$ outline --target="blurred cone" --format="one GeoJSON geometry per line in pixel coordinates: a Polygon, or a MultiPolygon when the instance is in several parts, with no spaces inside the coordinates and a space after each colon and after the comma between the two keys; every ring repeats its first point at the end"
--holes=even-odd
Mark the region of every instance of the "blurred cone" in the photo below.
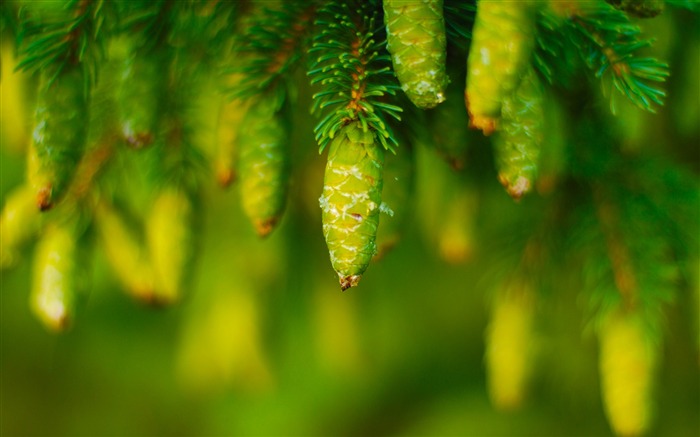
{"type": "Polygon", "coordinates": [[[651,423],[653,378],[657,360],[658,349],[651,340],[641,318],[635,314],[618,312],[610,315],[599,331],[600,351],[599,360],[603,401],[607,417],[614,432],[620,436],[638,436],[646,433],[651,423]]]}
{"type": "Polygon", "coordinates": [[[35,193],[30,187],[23,185],[12,191],[7,197],[0,216],[0,268],[6,268],[12,266],[16,261],[17,257],[16,253],[20,246],[29,239],[38,231],[41,219],[39,210],[36,208],[35,193]]]}
{"type": "Polygon", "coordinates": [[[503,410],[513,410],[519,408],[523,403],[531,373],[533,357],[533,327],[534,311],[533,296],[525,284],[517,283],[509,289],[501,292],[497,295],[493,303],[490,322],[486,332],[486,359],[489,395],[492,403],[496,408],[503,410]]]}

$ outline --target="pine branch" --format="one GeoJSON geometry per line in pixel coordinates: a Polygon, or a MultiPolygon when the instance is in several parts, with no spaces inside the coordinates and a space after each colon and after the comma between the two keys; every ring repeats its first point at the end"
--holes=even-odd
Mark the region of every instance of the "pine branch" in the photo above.
{"type": "MultiPolygon", "coordinates": [[[[662,105],[666,93],[657,84],[665,81],[669,74],[668,65],[654,58],[640,57],[638,51],[651,45],[654,41],[640,39],[641,31],[638,26],[632,23],[627,15],[602,2],[596,4],[582,6],[568,21],[572,41],[590,69],[594,71],[597,78],[602,79],[604,90],[610,95],[610,87],[629,98],[636,106],[654,113],[653,104],[662,105]]],[[[614,99],[611,94],[611,105],[615,113],[614,99]]]]}
{"type": "Polygon", "coordinates": [[[138,36],[133,38],[138,45],[136,49],[146,51],[154,50],[167,40],[168,32],[168,24],[171,20],[170,13],[173,5],[173,1],[163,0],[152,1],[148,0],[120,0],[117,4],[117,8],[119,16],[119,32],[138,36]]]}
{"type": "Polygon", "coordinates": [[[533,52],[532,63],[542,77],[550,84],[558,83],[567,86],[570,82],[573,73],[576,69],[576,64],[573,58],[576,55],[566,48],[566,39],[562,37],[563,20],[555,14],[543,7],[539,13],[537,21],[536,43],[536,47],[533,52]]]}
{"type": "Polygon", "coordinates": [[[385,119],[385,115],[400,120],[401,108],[383,101],[383,97],[396,94],[399,88],[391,68],[391,59],[386,50],[386,40],[381,11],[375,1],[360,1],[354,2],[332,1],[320,13],[316,24],[321,30],[315,37],[310,54],[316,56],[308,73],[311,78],[311,84],[320,84],[324,89],[314,95],[313,111],[325,114],[315,129],[316,139],[322,151],[342,127],[354,121],[359,121],[363,129],[375,132],[383,147],[391,150],[397,144],[385,119]]]}
{"type": "Polygon", "coordinates": [[[621,296],[624,306],[628,309],[634,308],[637,304],[638,281],[631,262],[631,257],[628,249],[618,231],[619,214],[614,205],[609,202],[605,198],[601,187],[594,187],[593,191],[595,208],[607,249],[607,253],[611,266],[615,286],[621,296]]]}
{"type": "Polygon", "coordinates": [[[0,35],[4,38],[10,36],[13,40],[16,38],[18,29],[17,5],[12,1],[7,0],[0,3],[0,35]]]}
{"type": "MultiPolygon", "coordinates": [[[[193,0],[185,1],[174,1],[173,10],[168,37],[168,43],[178,49],[186,49],[192,61],[207,69],[212,68],[219,70],[224,62],[229,59],[238,19],[242,11],[246,9],[247,1],[211,0],[207,1],[193,0]]],[[[169,4],[174,0],[168,0],[169,4]]]]}
{"type": "Polygon", "coordinates": [[[468,50],[471,39],[471,34],[476,12],[476,2],[472,0],[467,1],[461,0],[445,0],[443,10],[444,8],[445,29],[449,43],[463,50],[468,50]]]}
{"type": "Polygon", "coordinates": [[[605,242],[607,262],[600,265],[602,267],[600,279],[607,278],[600,285],[598,290],[591,290],[592,304],[597,305],[598,315],[603,316],[610,310],[620,305],[627,309],[642,312],[651,330],[657,330],[662,318],[664,304],[671,302],[678,288],[679,270],[667,237],[664,232],[659,232],[660,223],[657,219],[655,209],[645,196],[634,197],[630,191],[624,187],[618,194],[601,184],[593,186],[594,194],[593,198],[599,223],[598,228],[605,242]],[[616,295],[611,288],[617,291],[619,299],[615,299],[616,295]]]}
{"type": "Polygon", "coordinates": [[[317,10],[317,1],[295,1],[284,3],[280,9],[263,9],[263,18],[251,17],[260,23],[248,27],[238,42],[233,59],[241,63],[229,69],[227,73],[243,77],[229,90],[229,96],[234,99],[245,99],[268,92],[285,92],[277,86],[291,71],[302,57],[302,50],[317,10]]]}
{"type": "Polygon", "coordinates": [[[105,28],[106,14],[104,0],[72,0],[64,4],[53,2],[27,2],[20,11],[20,26],[19,39],[21,60],[17,68],[28,72],[50,71],[49,86],[60,74],[63,69],[73,66],[80,66],[86,70],[86,77],[91,82],[95,81],[98,64],[103,59],[105,50],[105,28]]]}

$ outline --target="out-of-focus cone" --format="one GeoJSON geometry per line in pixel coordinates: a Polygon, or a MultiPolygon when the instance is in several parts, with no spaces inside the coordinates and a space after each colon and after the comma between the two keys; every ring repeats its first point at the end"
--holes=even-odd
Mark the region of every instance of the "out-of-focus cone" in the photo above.
{"type": "Polygon", "coordinates": [[[31,119],[27,111],[29,96],[27,88],[27,74],[20,71],[13,71],[18,62],[14,52],[13,44],[4,42],[0,48],[1,65],[0,98],[0,104],[3,109],[0,113],[0,136],[3,148],[16,152],[20,152],[26,149],[29,144],[30,129],[31,119]]]}
{"type": "Polygon", "coordinates": [[[189,281],[193,269],[192,265],[195,255],[195,241],[196,233],[193,228],[195,220],[195,208],[188,194],[176,187],[167,187],[158,194],[146,223],[146,234],[148,247],[155,277],[155,287],[153,296],[155,304],[171,304],[180,300],[189,281]]]}
{"type": "Polygon", "coordinates": [[[444,205],[445,209],[444,221],[439,230],[438,240],[440,256],[449,263],[456,264],[466,262],[472,259],[474,251],[474,219],[476,214],[478,202],[477,194],[467,186],[459,186],[449,202],[444,205]]]}
{"type": "Polygon", "coordinates": [[[222,100],[220,105],[216,135],[216,146],[214,163],[216,176],[218,184],[223,187],[227,187],[236,179],[234,158],[238,136],[243,118],[249,104],[240,100],[235,100],[231,102],[222,100]]]}
{"type": "Polygon", "coordinates": [[[178,355],[177,368],[178,374],[183,385],[193,392],[202,393],[220,392],[228,389],[235,388],[251,392],[259,392],[267,390],[272,386],[273,382],[261,341],[261,325],[258,306],[253,292],[239,287],[235,289],[224,289],[216,290],[200,302],[200,306],[193,309],[182,338],[178,355]]]}
{"type": "Polygon", "coordinates": [[[416,189],[418,199],[416,209],[424,233],[428,241],[432,246],[437,247],[439,255],[446,261],[453,264],[457,264],[469,261],[473,256],[475,249],[475,236],[474,232],[475,220],[479,200],[477,191],[464,174],[452,170],[437,156],[429,150],[421,147],[416,149],[416,162],[418,175],[416,189]]]}
{"type": "Polygon", "coordinates": [[[658,345],[653,342],[640,316],[632,313],[617,312],[611,314],[601,327],[599,332],[600,352],[599,360],[603,401],[607,417],[614,432],[620,436],[637,436],[646,434],[651,424],[652,416],[652,389],[658,354],[658,345]]]}
{"type": "Polygon", "coordinates": [[[495,298],[492,308],[490,322],[486,332],[486,359],[489,395],[492,403],[496,408],[503,410],[511,410],[519,408],[522,404],[526,396],[527,387],[531,374],[534,351],[533,332],[534,306],[532,293],[526,284],[518,283],[513,283],[510,288],[502,291],[495,298]]]}
{"type": "Polygon", "coordinates": [[[74,318],[77,298],[84,290],[86,283],[86,269],[87,259],[81,255],[82,249],[76,223],[53,223],[46,228],[35,250],[33,280],[30,297],[31,308],[40,321],[50,330],[58,332],[63,331],[70,327],[74,318]]]}
{"type": "Polygon", "coordinates": [[[95,206],[94,210],[96,227],[100,237],[101,245],[114,272],[119,280],[131,295],[147,304],[157,299],[154,295],[153,270],[144,244],[140,242],[136,236],[113,208],[102,199],[95,206]]]}
{"type": "Polygon", "coordinates": [[[15,264],[17,260],[17,252],[21,245],[29,239],[38,231],[41,219],[39,210],[36,206],[36,202],[34,190],[27,186],[23,185],[15,189],[8,195],[0,216],[0,269],[9,267],[15,264]]]}

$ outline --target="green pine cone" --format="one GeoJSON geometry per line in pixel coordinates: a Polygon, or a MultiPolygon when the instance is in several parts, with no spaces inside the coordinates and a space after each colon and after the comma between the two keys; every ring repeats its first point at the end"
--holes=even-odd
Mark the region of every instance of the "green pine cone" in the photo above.
{"type": "Polygon", "coordinates": [[[414,166],[412,149],[404,146],[395,154],[390,153],[386,158],[384,173],[384,186],[382,192],[382,203],[381,210],[386,214],[381,217],[378,229],[376,242],[377,248],[377,257],[382,257],[400,241],[409,212],[413,190],[414,166]]]}
{"type": "Polygon", "coordinates": [[[356,286],[376,251],[376,238],[379,219],[383,181],[384,150],[375,138],[375,133],[369,130],[365,132],[357,121],[342,128],[331,142],[325,173],[323,193],[319,200],[322,211],[323,231],[329,251],[331,263],[338,274],[342,290],[356,286]]]}
{"type": "Polygon", "coordinates": [[[33,280],[30,297],[30,302],[32,310],[45,326],[53,331],[64,331],[70,326],[74,317],[77,297],[82,292],[85,285],[85,269],[86,259],[80,256],[79,237],[76,233],[76,226],[72,224],[54,224],[47,227],[35,250],[33,280]]]}
{"type": "Polygon", "coordinates": [[[490,1],[479,1],[467,65],[467,75],[465,99],[470,116],[471,126],[481,130],[487,135],[495,131],[504,98],[515,90],[529,62],[534,46],[535,8],[530,1],[514,2],[490,1]]]}
{"type": "Polygon", "coordinates": [[[138,148],[150,145],[154,140],[158,127],[158,123],[162,112],[161,103],[164,99],[168,73],[163,55],[156,53],[144,53],[140,51],[132,51],[120,63],[117,75],[118,85],[116,89],[116,97],[119,125],[124,138],[130,146],[138,148]]]}
{"type": "Polygon", "coordinates": [[[387,31],[387,49],[391,53],[394,70],[404,91],[410,100],[419,108],[432,108],[445,100],[444,91],[448,81],[446,70],[446,39],[442,0],[384,0],[383,4],[387,31]]]}
{"type": "Polygon", "coordinates": [[[238,171],[243,208],[260,236],[265,237],[273,230],[282,215],[286,202],[289,172],[289,159],[288,128],[280,113],[276,111],[274,101],[264,98],[254,103],[245,115],[239,140],[238,171]]]}
{"type": "Polygon", "coordinates": [[[544,138],[544,93],[542,85],[533,69],[529,69],[527,74],[516,91],[503,101],[502,125],[494,140],[494,145],[499,179],[511,197],[517,200],[530,191],[537,176],[540,151],[544,138]]]}
{"type": "Polygon", "coordinates": [[[45,73],[41,77],[34,123],[33,146],[36,159],[33,170],[29,174],[30,184],[37,194],[37,206],[42,210],[50,209],[66,192],[86,148],[89,113],[89,91],[86,85],[85,70],[79,67],[68,67],[52,83],[48,81],[52,78],[45,73]]]}

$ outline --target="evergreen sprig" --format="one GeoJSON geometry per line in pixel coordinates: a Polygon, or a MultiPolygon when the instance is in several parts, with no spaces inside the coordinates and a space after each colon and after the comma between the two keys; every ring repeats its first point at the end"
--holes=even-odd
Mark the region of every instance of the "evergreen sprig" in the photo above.
{"type": "Polygon", "coordinates": [[[295,0],[284,3],[279,9],[266,8],[261,11],[262,18],[255,14],[251,19],[256,19],[256,24],[251,23],[236,44],[234,60],[240,63],[225,71],[230,74],[238,75],[242,78],[236,85],[229,89],[229,97],[236,99],[245,99],[273,90],[283,92],[282,88],[277,88],[277,84],[286,77],[302,57],[302,49],[306,46],[305,42],[317,10],[317,1],[305,1],[295,0]]]}
{"type": "Polygon", "coordinates": [[[68,66],[80,66],[86,69],[88,79],[93,82],[96,78],[97,67],[105,52],[105,25],[108,6],[104,0],[71,0],[64,4],[57,2],[26,2],[20,10],[20,22],[19,41],[21,61],[16,68],[30,72],[43,71],[51,71],[49,84],[68,66]]]}
{"type": "Polygon", "coordinates": [[[674,206],[678,199],[697,202],[697,183],[685,175],[683,169],[655,157],[629,155],[616,146],[619,140],[610,134],[604,119],[599,117],[581,117],[573,143],[570,189],[575,190],[567,196],[577,199],[575,208],[570,208],[571,229],[569,247],[573,265],[582,265],[583,288],[594,326],[605,320],[609,313],[618,309],[643,313],[650,334],[659,335],[665,305],[671,302],[677,294],[682,271],[678,268],[697,255],[697,249],[691,247],[697,240],[697,223],[684,207],[674,206]]]}
{"type": "Polygon", "coordinates": [[[123,33],[132,34],[136,34],[140,37],[135,39],[142,50],[151,50],[155,49],[167,38],[168,32],[168,22],[171,20],[168,14],[172,7],[172,1],[164,0],[151,1],[147,0],[121,0],[117,2],[117,8],[119,15],[119,31],[123,33]]]}
{"type": "Polygon", "coordinates": [[[399,88],[391,67],[391,59],[386,49],[386,38],[380,8],[375,1],[331,1],[320,13],[316,25],[321,29],[314,38],[314,43],[310,53],[314,56],[308,74],[311,78],[311,84],[320,84],[324,89],[314,95],[313,112],[326,112],[315,129],[316,138],[321,152],[342,127],[353,121],[359,121],[365,131],[370,129],[376,133],[378,139],[386,149],[392,150],[397,143],[384,117],[389,116],[399,120],[402,109],[383,100],[386,95],[394,96],[399,88]]]}
{"type": "Polygon", "coordinates": [[[653,41],[640,38],[641,30],[626,14],[605,3],[599,2],[590,4],[586,3],[582,4],[569,21],[570,38],[588,66],[602,82],[605,92],[610,95],[613,112],[615,112],[614,96],[610,91],[611,87],[628,98],[637,106],[654,113],[653,104],[662,105],[666,92],[657,85],[665,80],[669,76],[668,65],[654,58],[639,56],[638,52],[651,45],[653,41]]]}
{"type": "MultiPolygon", "coordinates": [[[[240,15],[247,5],[246,1],[226,1],[218,0],[210,1],[188,0],[186,1],[174,1],[172,23],[169,35],[169,43],[178,49],[185,49],[194,55],[193,62],[203,63],[218,70],[229,57],[237,23],[240,15]]],[[[169,4],[174,0],[168,0],[169,4]]]]}
{"type": "Polygon", "coordinates": [[[576,63],[573,58],[574,54],[566,48],[566,39],[562,37],[561,33],[563,25],[562,19],[544,7],[539,13],[537,20],[536,45],[533,55],[532,60],[533,65],[544,79],[550,84],[558,83],[568,85],[571,76],[576,69],[576,63]]]}
{"type": "Polygon", "coordinates": [[[473,0],[463,1],[465,0],[445,0],[443,8],[444,12],[445,26],[448,41],[455,46],[463,50],[468,50],[471,39],[471,34],[476,12],[476,2],[473,0]]]}
{"type": "Polygon", "coordinates": [[[17,12],[17,8],[13,1],[3,1],[0,5],[0,34],[3,39],[9,36],[12,40],[16,39],[18,22],[17,12]]]}
{"type": "Polygon", "coordinates": [[[677,291],[680,273],[668,235],[659,231],[664,222],[659,220],[658,210],[646,193],[638,193],[619,181],[614,188],[606,182],[591,183],[590,214],[582,214],[579,223],[580,237],[584,239],[584,289],[589,298],[589,307],[594,316],[593,324],[604,320],[606,315],[619,308],[643,313],[650,332],[658,335],[665,305],[673,301],[677,291]]]}

